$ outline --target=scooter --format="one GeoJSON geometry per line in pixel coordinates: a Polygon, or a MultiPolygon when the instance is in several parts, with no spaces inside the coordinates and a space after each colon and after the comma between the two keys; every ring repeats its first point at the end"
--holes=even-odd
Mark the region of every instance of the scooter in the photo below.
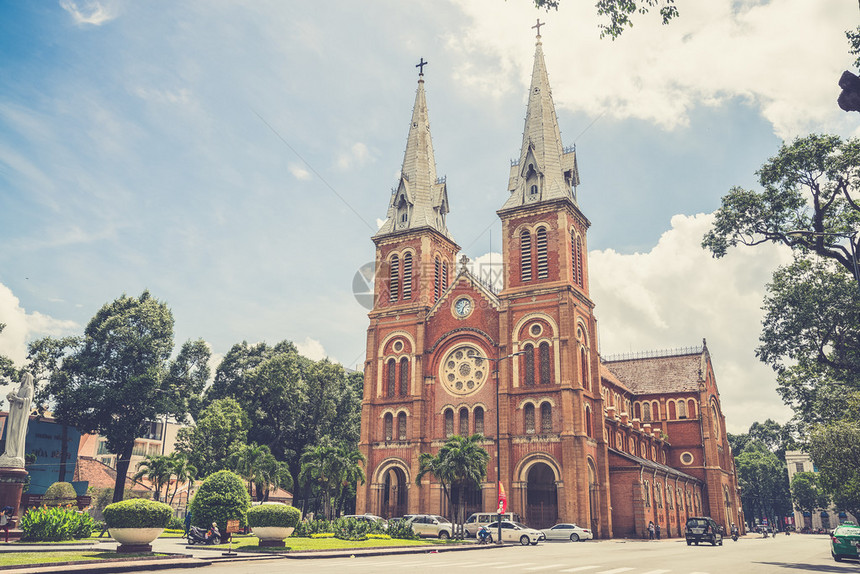
{"type": "Polygon", "coordinates": [[[220,544],[221,541],[219,529],[213,524],[210,535],[209,530],[193,526],[189,528],[187,540],[189,545],[199,544],[212,545],[220,544]]]}
{"type": "Polygon", "coordinates": [[[731,539],[736,542],[738,540],[739,536],[738,532],[736,531],[732,531],[731,535],[731,539]]]}
{"type": "Polygon", "coordinates": [[[488,544],[492,542],[492,537],[490,531],[486,527],[482,526],[479,530],[477,534],[478,544],[488,544]]]}

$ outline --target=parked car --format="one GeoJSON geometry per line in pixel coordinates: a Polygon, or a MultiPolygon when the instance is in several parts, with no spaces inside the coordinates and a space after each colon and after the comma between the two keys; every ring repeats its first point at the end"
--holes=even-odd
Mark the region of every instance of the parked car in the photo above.
{"type": "Polygon", "coordinates": [[[831,553],[835,561],[840,562],[845,558],[860,558],[860,527],[851,522],[845,522],[834,530],[830,537],[831,543],[831,553]]]}
{"type": "MultiPolygon", "coordinates": [[[[474,513],[469,516],[464,524],[464,529],[467,535],[474,538],[480,528],[498,520],[499,520],[499,515],[495,513],[485,513],[474,513]]],[[[522,522],[518,514],[509,512],[501,514],[501,519],[516,522],[522,522]]]]}
{"type": "Polygon", "coordinates": [[[547,540],[569,540],[574,542],[582,540],[588,540],[593,539],[593,534],[591,530],[580,527],[572,523],[559,523],[550,528],[540,530],[545,536],[547,540]]]}
{"type": "MultiPolygon", "coordinates": [[[[522,523],[505,520],[501,522],[502,542],[518,542],[524,546],[531,544],[536,545],[540,540],[544,538],[544,534],[541,531],[530,528],[522,523]]],[[[498,532],[498,522],[494,522],[487,525],[486,526],[490,532],[490,542],[497,540],[498,532]]]]}
{"type": "Polygon", "coordinates": [[[411,524],[413,531],[420,536],[429,537],[437,537],[440,539],[449,539],[453,531],[453,525],[445,518],[438,515],[414,515],[408,520],[408,524],[411,524]]]}
{"type": "Polygon", "coordinates": [[[697,545],[701,542],[709,542],[713,545],[723,545],[723,539],[720,526],[710,517],[692,517],[687,520],[685,528],[685,537],[688,546],[694,543],[697,545]]]}

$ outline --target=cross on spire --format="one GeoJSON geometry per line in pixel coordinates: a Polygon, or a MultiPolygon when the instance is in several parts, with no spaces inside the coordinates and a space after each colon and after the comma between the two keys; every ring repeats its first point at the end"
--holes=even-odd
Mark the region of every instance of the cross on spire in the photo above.
{"type": "Polygon", "coordinates": [[[540,35],[540,27],[547,24],[540,22],[539,18],[538,18],[535,26],[532,26],[532,28],[537,30],[537,34],[536,34],[539,39],[540,35]]]}
{"type": "Polygon", "coordinates": [[[423,56],[420,60],[419,64],[416,65],[416,67],[419,67],[419,75],[423,77],[423,67],[429,63],[424,61],[423,56]]]}

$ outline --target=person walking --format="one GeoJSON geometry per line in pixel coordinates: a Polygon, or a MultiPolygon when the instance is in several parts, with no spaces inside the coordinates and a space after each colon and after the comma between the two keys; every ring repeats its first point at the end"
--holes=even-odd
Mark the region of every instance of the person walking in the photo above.
{"type": "Polygon", "coordinates": [[[652,540],[655,538],[655,526],[653,522],[654,521],[649,521],[648,528],[649,535],[649,539],[652,540]]]}
{"type": "Polygon", "coordinates": [[[655,527],[655,535],[657,540],[660,540],[661,538],[661,530],[659,524],[655,524],[654,529],[655,527]]]}

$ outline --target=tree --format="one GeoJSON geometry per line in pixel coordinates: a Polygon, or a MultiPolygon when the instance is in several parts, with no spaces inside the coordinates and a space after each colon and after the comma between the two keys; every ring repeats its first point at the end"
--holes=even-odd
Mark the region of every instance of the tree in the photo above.
{"type": "Polygon", "coordinates": [[[419,471],[416,475],[416,484],[420,485],[422,478],[428,473],[433,474],[442,486],[447,500],[454,510],[455,517],[452,521],[457,525],[457,536],[462,537],[465,515],[465,493],[469,487],[480,487],[480,482],[486,477],[489,454],[480,444],[483,440],[483,435],[475,434],[469,437],[455,435],[448,439],[435,456],[423,452],[419,457],[419,471]],[[460,493],[457,501],[452,500],[451,493],[455,489],[460,493]]]}
{"type": "Polygon", "coordinates": [[[333,491],[339,479],[336,463],[337,449],[326,436],[317,446],[308,445],[302,454],[300,460],[301,466],[298,480],[305,490],[303,509],[304,515],[309,494],[314,493],[322,500],[324,515],[328,518],[332,518],[332,507],[331,500],[333,491]]]}
{"type": "Polygon", "coordinates": [[[356,487],[358,483],[364,484],[366,479],[363,467],[366,459],[360,451],[345,444],[340,444],[337,449],[336,460],[337,467],[335,473],[338,479],[337,483],[334,488],[335,499],[337,504],[336,509],[336,514],[340,516],[347,498],[355,497],[356,491],[356,487]]]}
{"type": "Polygon", "coordinates": [[[250,444],[252,445],[242,445],[233,457],[232,464],[234,471],[248,482],[249,491],[256,500],[261,502],[267,500],[270,490],[282,487],[286,489],[292,488],[292,478],[286,464],[279,461],[273,456],[268,446],[264,445],[250,444]]]}
{"type": "MultiPolygon", "coordinates": [[[[161,491],[164,486],[169,484],[173,471],[172,466],[173,464],[169,457],[162,455],[148,455],[136,465],[136,472],[132,478],[135,481],[140,481],[143,477],[153,484],[155,494],[154,501],[161,501],[161,491]]],[[[165,491],[165,499],[167,493],[165,491]]]]}
{"type": "Polygon", "coordinates": [[[790,488],[795,508],[800,511],[806,513],[812,513],[821,508],[827,508],[829,504],[829,498],[819,484],[818,475],[814,472],[798,472],[792,478],[790,488]]]}
{"type": "MultiPolygon", "coordinates": [[[[667,24],[674,18],[678,16],[678,11],[673,0],[597,0],[596,6],[598,15],[608,17],[610,24],[599,24],[601,38],[608,36],[613,40],[617,39],[623,32],[625,28],[630,28],[634,25],[630,17],[635,14],[646,14],[653,8],[660,6],[659,11],[663,25],[667,24]]],[[[534,0],[536,7],[548,10],[557,8],[561,0],[534,0]]]]}
{"type": "Polygon", "coordinates": [[[68,424],[85,433],[97,433],[106,438],[109,450],[118,454],[114,501],[121,501],[135,439],[143,434],[145,425],[164,415],[172,415],[180,421],[186,416],[191,398],[199,396],[208,377],[209,348],[203,340],[185,342],[174,361],[169,360],[173,349],[173,317],[168,307],[145,291],[138,297],[123,296],[103,306],[88,324],[83,336],[57,340],[48,338],[36,341],[30,347],[29,358],[35,371],[47,377],[47,382],[37,393],[37,402],[43,407],[52,402],[54,417],[62,424],[68,424]]]}
{"type": "MultiPolygon", "coordinates": [[[[171,472],[175,479],[173,491],[167,504],[172,505],[178,491],[180,483],[186,484],[187,490],[190,491],[198,474],[197,468],[189,462],[187,456],[183,453],[175,451],[168,456],[171,463],[171,472]]],[[[169,480],[168,482],[168,492],[169,490],[169,480]]]]}
{"type": "Polygon", "coordinates": [[[771,521],[789,513],[791,509],[791,499],[789,491],[786,465],[760,441],[755,440],[748,443],[740,454],[735,457],[735,463],[745,515],[751,518],[767,518],[771,521]]]}
{"type": "MultiPolygon", "coordinates": [[[[18,374],[11,359],[1,354],[0,355],[0,384],[6,384],[15,380],[18,378],[18,374]]],[[[0,333],[1,335],[6,326],[4,323],[0,323],[0,333]]]]}
{"type": "Polygon", "coordinates": [[[247,443],[249,421],[246,413],[235,399],[229,397],[212,401],[201,413],[194,426],[180,429],[177,435],[176,450],[185,454],[190,462],[204,476],[229,467],[228,462],[241,446],[247,443]]]}
{"type": "Polygon", "coordinates": [[[855,416],[850,416],[845,420],[818,426],[813,430],[809,440],[809,453],[819,472],[820,484],[831,497],[836,507],[860,517],[860,424],[855,416]]]}

